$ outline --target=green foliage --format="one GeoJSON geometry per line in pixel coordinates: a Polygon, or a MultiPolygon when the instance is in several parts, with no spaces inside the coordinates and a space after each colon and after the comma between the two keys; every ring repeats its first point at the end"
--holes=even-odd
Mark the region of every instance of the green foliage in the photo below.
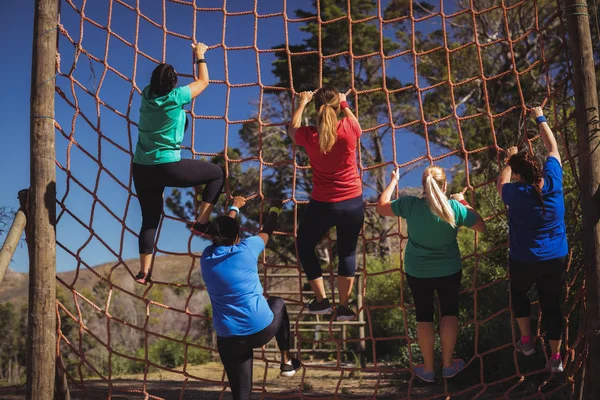
{"type": "MultiPolygon", "coordinates": [[[[150,362],[166,368],[175,368],[184,364],[185,352],[185,348],[183,344],[170,340],[161,338],[153,342],[148,348],[148,358],[150,362]]],[[[187,362],[191,365],[197,365],[207,363],[211,358],[211,352],[191,345],[187,345],[187,362]]],[[[144,358],[144,348],[138,350],[137,355],[140,358],[144,358]]]]}

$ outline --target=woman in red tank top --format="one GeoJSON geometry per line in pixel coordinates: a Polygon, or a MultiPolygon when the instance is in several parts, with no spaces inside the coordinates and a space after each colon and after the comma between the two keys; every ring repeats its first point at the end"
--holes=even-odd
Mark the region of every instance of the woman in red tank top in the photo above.
{"type": "Polygon", "coordinates": [[[317,126],[301,126],[303,110],[313,97],[313,92],[300,92],[300,102],[288,128],[288,133],[293,142],[305,148],[310,160],[313,176],[313,188],[310,201],[299,223],[297,242],[299,260],[306,274],[315,296],[307,305],[310,314],[322,314],[331,313],[332,309],[325,293],[320,262],[315,253],[316,246],[331,227],[336,227],[337,243],[337,251],[339,260],[338,277],[339,302],[336,312],[336,321],[353,320],[357,314],[348,307],[348,300],[353,286],[356,267],[356,246],[364,219],[364,206],[362,196],[362,185],[357,166],[357,148],[361,130],[357,119],[350,109],[346,100],[346,95],[325,86],[314,93],[317,115],[317,126]],[[344,114],[341,120],[337,118],[340,113],[344,114]]]}

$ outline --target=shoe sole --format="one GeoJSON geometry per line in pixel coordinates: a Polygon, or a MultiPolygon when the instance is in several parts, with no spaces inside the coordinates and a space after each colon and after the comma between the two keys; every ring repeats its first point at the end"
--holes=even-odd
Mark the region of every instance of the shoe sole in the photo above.
{"type": "Polygon", "coordinates": [[[448,379],[455,377],[457,375],[464,370],[464,366],[463,368],[457,371],[451,375],[443,375],[443,378],[448,379]]]}
{"type": "Polygon", "coordinates": [[[329,308],[322,310],[318,310],[314,311],[309,309],[309,311],[308,309],[309,314],[316,315],[330,314],[332,312],[332,308],[330,306],[329,308]]]}
{"type": "Polygon", "coordinates": [[[280,376],[285,377],[293,377],[296,373],[299,370],[295,370],[291,371],[284,371],[280,372],[280,376]]]}
{"type": "Polygon", "coordinates": [[[430,383],[435,383],[435,379],[433,380],[429,380],[416,374],[415,375],[415,376],[425,382],[430,383]]]}
{"type": "Polygon", "coordinates": [[[517,346],[517,351],[527,356],[529,356],[535,354],[535,349],[530,350],[526,351],[521,348],[518,348],[517,346]]]}
{"type": "Polygon", "coordinates": [[[357,317],[355,316],[338,316],[337,318],[336,316],[336,321],[350,321],[355,319],[357,317]]]}

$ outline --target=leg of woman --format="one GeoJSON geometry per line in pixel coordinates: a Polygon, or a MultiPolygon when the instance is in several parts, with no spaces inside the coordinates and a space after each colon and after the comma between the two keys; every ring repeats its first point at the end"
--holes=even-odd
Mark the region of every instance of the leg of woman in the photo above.
{"type": "Polygon", "coordinates": [[[435,332],[433,321],[433,301],[434,287],[432,283],[432,278],[416,278],[406,273],[407,282],[413,296],[416,311],[417,329],[417,337],[420,349],[422,353],[424,361],[424,370],[431,373],[434,369],[434,354],[435,332]]]}
{"type": "Polygon", "coordinates": [[[513,260],[509,260],[510,284],[510,289],[512,308],[513,313],[519,327],[521,338],[520,340],[522,344],[527,344],[531,338],[530,321],[530,301],[527,293],[535,281],[537,274],[537,269],[532,265],[518,262],[513,260]]]}
{"type": "Polygon", "coordinates": [[[320,263],[315,251],[317,245],[333,224],[330,220],[330,214],[327,210],[325,204],[311,200],[303,214],[299,225],[296,243],[300,263],[307,277],[318,302],[322,302],[326,295],[324,287],[320,263]]]}
{"type": "Polygon", "coordinates": [[[550,260],[544,263],[544,269],[549,272],[540,275],[536,281],[543,321],[546,327],[546,336],[550,343],[552,356],[556,356],[560,351],[563,323],[563,319],[561,305],[562,278],[566,265],[567,257],[554,260],[550,260]]]}
{"type": "Polygon", "coordinates": [[[436,288],[440,305],[442,319],[440,325],[440,335],[442,351],[443,366],[448,368],[454,366],[453,354],[457,339],[458,327],[459,297],[460,286],[462,275],[462,269],[455,274],[445,277],[437,278],[438,284],[436,288]]]}
{"type": "Polygon", "coordinates": [[[277,297],[270,297],[267,302],[273,313],[273,319],[270,325],[259,332],[246,337],[249,345],[253,348],[258,348],[263,346],[269,342],[275,336],[281,355],[281,375],[288,377],[293,376],[297,370],[301,367],[300,361],[290,356],[290,327],[289,318],[284,299],[277,297]]]}
{"type": "Polygon", "coordinates": [[[160,177],[156,177],[158,169],[154,166],[148,166],[132,164],[132,170],[134,183],[141,210],[142,218],[142,225],[139,234],[140,274],[138,282],[145,283],[151,266],[154,243],[157,228],[159,224],[163,209],[163,198],[164,186],[162,186],[160,177]]]}
{"type": "Polygon", "coordinates": [[[339,261],[338,272],[338,280],[339,304],[347,307],[352,290],[355,277],[356,267],[356,249],[358,240],[364,220],[364,204],[361,196],[360,198],[349,200],[343,204],[343,209],[334,211],[337,239],[337,249],[339,261]]]}
{"type": "Polygon", "coordinates": [[[253,355],[253,351],[251,347],[241,343],[237,345],[233,343],[231,339],[223,339],[217,336],[217,346],[221,360],[228,378],[233,400],[247,400],[251,399],[252,385],[253,355]]]}
{"type": "Polygon", "coordinates": [[[164,164],[165,170],[168,177],[168,181],[164,186],[177,187],[196,187],[201,185],[205,185],[203,192],[202,200],[198,211],[197,222],[204,225],[208,222],[210,214],[222,191],[224,183],[224,172],[223,168],[217,165],[206,161],[189,159],[183,159],[179,161],[180,162],[164,164]]]}

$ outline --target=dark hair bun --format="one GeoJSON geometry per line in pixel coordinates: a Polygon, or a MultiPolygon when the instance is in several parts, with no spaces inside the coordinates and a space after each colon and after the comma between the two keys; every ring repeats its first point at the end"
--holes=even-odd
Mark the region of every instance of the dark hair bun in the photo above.
{"type": "Polygon", "coordinates": [[[212,232],[214,232],[213,237],[212,243],[216,246],[232,246],[239,235],[240,229],[239,222],[235,219],[228,216],[219,216],[212,222],[213,226],[212,232]]]}
{"type": "Polygon", "coordinates": [[[164,63],[157,66],[154,70],[152,74],[150,85],[150,92],[157,96],[163,96],[168,94],[176,87],[178,79],[174,68],[169,64],[164,64],[164,63]]]}

